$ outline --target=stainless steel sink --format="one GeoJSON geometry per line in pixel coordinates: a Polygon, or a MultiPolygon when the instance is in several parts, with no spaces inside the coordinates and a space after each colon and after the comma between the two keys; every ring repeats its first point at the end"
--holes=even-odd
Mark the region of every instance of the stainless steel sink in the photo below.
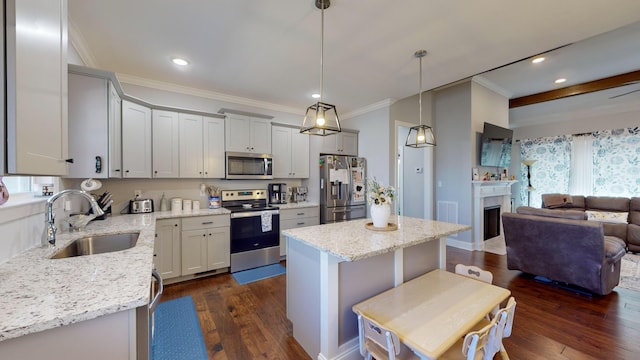
{"type": "Polygon", "coordinates": [[[136,245],[139,233],[125,233],[101,235],[86,237],[75,240],[65,247],[58,253],[51,257],[51,259],[58,259],[95,254],[119,251],[131,248],[136,245]]]}

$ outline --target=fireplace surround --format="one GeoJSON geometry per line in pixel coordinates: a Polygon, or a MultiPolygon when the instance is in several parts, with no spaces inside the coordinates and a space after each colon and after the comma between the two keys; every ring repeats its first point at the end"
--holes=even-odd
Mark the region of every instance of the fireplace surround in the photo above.
{"type": "MultiPolygon", "coordinates": [[[[511,212],[511,185],[517,181],[472,181],[473,193],[473,229],[472,250],[483,250],[485,237],[485,209],[494,208],[499,208],[500,213],[511,212]]],[[[503,229],[500,214],[498,217],[498,234],[503,234],[503,229]]]]}

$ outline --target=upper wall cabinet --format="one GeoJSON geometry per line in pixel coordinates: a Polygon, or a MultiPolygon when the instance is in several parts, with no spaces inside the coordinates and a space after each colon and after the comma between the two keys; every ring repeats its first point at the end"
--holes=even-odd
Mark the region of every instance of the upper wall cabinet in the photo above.
{"type": "Polygon", "coordinates": [[[251,152],[265,154],[271,154],[271,120],[232,113],[226,113],[225,131],[226,151],[241,152],[251,152]]]}
{"type": "Polygon", "coordinates": [[[68,77],[69,97],[69,115],[68,119],[69,137],[69,158],[73,161],[69,165],[68,177],[75,178],[94,178],[121,177],[121,100],[111,83],[107,79],[81,74],[69,73],[68,77]]]}
{"type": "Polygon", "coordinates": [[[224,178],[224,129],[225,123],[224,119],[190,114],[180,114],[180,178],[224,178]]]}
{"type": "Polygon", "coordinates": [[[153,160],[152,165],[154,178],[175,178],[179,177],[180,165],[179,152],[180,136],[180,128],[179,113],[175,112],[154,109],[152,112],[152,156],[153,160]]]}
{"type": "Polygon", "coordinates": [[[8,173],[15,174],[46,175],[66,175],[68,154],[67,139],[67,0],[38,0],[24,1],[8,0],[4,2],[6,58],[6,133],[3,137],[6,141],[6,169],[8,173]]]}
{"type": "Polygon", "coordinates": [[[309,178],[309,135],[299,133],[299,128],[293,128],[285,126],[272,125],[272,145],[273,167],[273,177],[277,179],[282,178],[309,178]]]}
{"type": "Polygon", "coordinates": [[[126,100],[122,100],[122,162],[124,171],[123,178],[150,178],[152,169],[151,158],[152,145],[151,114],[151,109],[147,107],[126,100]]]}
{"type": "Polygon", "coordinates": [[[122,178],[122,101],[112,82],[109,82],[109,94],[108,101],[109,105],[108,112],[109,136],[109,158],[108,160],[110,177],[115,178],[122,178]]]}
{"type": "Polygon", "coordinates": [[[345,131],[343,131],[334,135],[330,135],[322,137],[322,146],[321,153],[331,154],[348,155],[357,156],[358,152],[358,134],[353,132],[345,131]]]}

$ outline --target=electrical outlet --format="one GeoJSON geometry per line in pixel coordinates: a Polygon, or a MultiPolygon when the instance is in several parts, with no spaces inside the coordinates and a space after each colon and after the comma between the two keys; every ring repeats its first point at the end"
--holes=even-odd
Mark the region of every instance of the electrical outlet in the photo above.
{"type": "Polygon", "coordinates": [[[134,198],[136,198],[136,199],[140,197],[141,197],[142,193],[142,191],[140,190],[134,190],[134,198]]]}
{"type": "Polygon", "coordinates": [[[423,172],[423,169],[420,167],[415,167],[415,173],[419,174],[423,172]]]}

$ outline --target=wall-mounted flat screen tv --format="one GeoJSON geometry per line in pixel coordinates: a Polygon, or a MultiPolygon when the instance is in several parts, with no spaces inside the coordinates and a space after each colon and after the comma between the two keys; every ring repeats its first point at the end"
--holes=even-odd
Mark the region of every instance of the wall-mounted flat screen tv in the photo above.
{"type": "Polygon", "coordinates": [[[501,127],[485,122],[483,133],[481,137],[482,144],[481,148],[480,165],[490,167],[509,167],[511,156],[511,150],[513,134],[513,130],[501,127]]]}

